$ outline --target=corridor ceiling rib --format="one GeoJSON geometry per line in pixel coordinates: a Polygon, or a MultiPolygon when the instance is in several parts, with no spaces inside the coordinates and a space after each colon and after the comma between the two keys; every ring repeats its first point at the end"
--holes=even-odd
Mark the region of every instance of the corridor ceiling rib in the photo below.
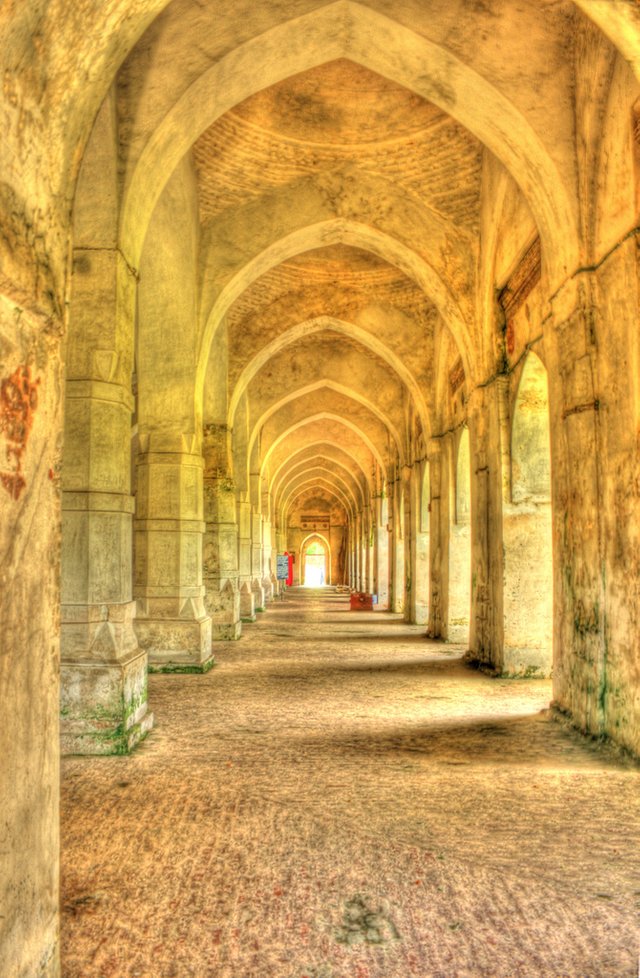
{"type": "Polygon", "coordinates": [[[364,467],[362,462],[346,446],[329,445],[323,440],[315,442],[309,442],[291,454],[284,457],[268,477],[268,483],[275,499],[290,470],[314,462],[317,458],[328,461],[332,465],[338,465],[350,474],[357,485],[364,501],[364,496],[361,481],[366,485],[370,476],[370,471],[364,467]],[[353,468],[349,467],[347,459],[353,464],[353,468]]]}
{"type": "Polygon", "coordinates": [[[308,427],[317,421],[325,421],[330,420],[355,433],[369,450],[383,472],[387,475],[387,466],[379,450],[364,431],[348,419],[334,413],[323,411],[309,416],[293,424],[278,436],[265,452],[261,468],[261,474],[263,474],[270,457],[277,447],[289,436],[294,432],[308,427]]]}
{"type": "Polygon", "coordinates": [[[196,409],[200,410],[210,353],[216,332],[232,305],[246,289],[267,271],[289,259],[326,245],[345,244],[370,252],[397,268],[416,283],[436,306],[458,342],[466,371],[473,377],[473,348],[468,327],[447,285],[415,249],[377,229],[352,220],[337,218],[302,227],[271,244],[245,263],[242,268],[233,271],[232,276],[219,293],[207,317],[200,346],[196,379],[196,409]]]}
{"type": "Polygon", "coordinates": [[[440,46],[389,18],[350,0],[342,0],[278,25],[236,48],[205,71],[170,109],[144,146],[125,194],[120,240],[123,251],[131,265],[138,267],[147,228],[154,206],[170,174],[195,141],[217,118],[254,93],[300,72],[338,58],[347,58],[402,85],[436,105],[465,126],[500,159],[516,181],[530,205],[542,234],[551,280],[560,283],[575,267],[578,259],[575,205],[566,191],[559,168],[535,130],[511,100],[478,73],[440,46]]]}
{"type": "Polygon", "coordinates": [[[636,76],[640,81],[640,7],[636,0],[573,0],[576,7],[595,23],[621,53],[634,71],[636,76]]]}
{"type": "Polygon", "coordinates": [[[323,316],[297,324],[287,330],[260,350],[253,359],[249,361],[238,379],[230,398],[227,425],[232,428],[236,409],[240,399],[258,371],[270,361],[272,357],[285,348],[297,342],[302,337],[325,331],[340,333],[353,339],[385,361],[398,376],[409,392],[425,431],[429,431],[429,422],[426,404],[421,388],[400,357],[377,337],[372,333],[355,324],[329,316],[323,316]]]}
{"type": "Polygon", "coordinates": [[[327,391],[332,391],[352,400],[364,407],[384,425],[394,442],[400,459],[404,458],[401,435],[394,423],[376,404],[354,389],[327,379],[305,385],[296,390],[291,391],[275,402],[257,419],[250,434],[249,443],[249,455],[251,455],[255,443],[268,419],[272,417],[283,407],[292,402],[303,398],[307,395],[327,391]]]}
{"type": "Polygon", "coordinates": [[[283,523],[287,522],[289,513],[296,501],[307,490],[323,489],[335,497],[353,520],[358,510],[356,502],[346,490],[342,488],[338,480],[325,476],[316,476],[315,478],[301,481],[291,488],[290,492],[283,500],[280,507],[283,523]]]}
{"type": "Polygon", "coordinates": [[[276,486],[272,479],[270,489],[274,503],[274,509],[278,509],[282,500],[289,491],[295,479],[312,471],[317,472],[330,473],[340,478],[342,485],[350,487],[353,496],[356,509],[361,508],[365,503],[365,494],[363,486],[353,473],[338,462],[325,455],[316,455],[303,463],[288,469],[276,486]]]}
{"type": "Polygon", "coordinates": [[[311,456],[320,450],[331,458],[335,457],[344,462],[347,468],[351,468],[351,463],[355,466],[354,475],[360,480],[356,470],[363,473],[363,486],[369,482],[375,462],[369,449],[355,432],[348,429],[333,420],[325,423],[316,420],[298,433],[304,438],[302,444],[291,439],[282,441],[269,460],[268,464],[261,466],[260,475],[266,479],[277,476],[282,472],[286,473],[287,465],[311,456]]]}

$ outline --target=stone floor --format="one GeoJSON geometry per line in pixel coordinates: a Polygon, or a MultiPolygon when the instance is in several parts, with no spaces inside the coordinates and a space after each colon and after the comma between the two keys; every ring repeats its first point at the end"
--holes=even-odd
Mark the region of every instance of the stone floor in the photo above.
{"type": "Polygon", "coordinates": [[[492,680],[462,665],[460,649],[426,641],[420,628],[405,626],[397,616],[349,611],[347,599],[329,590],[292,592],[246,629],[242,641],[218,646],[218,666],[206,676],[152,676],[149,689],[157,728],[132,757],[69,758],[63,762],[63,978],[309,978],[631,978],[638,974],[640,883],[638,770],[606,748],[593,746],[543,712],[551,692],[545,681],[492,680]]]}

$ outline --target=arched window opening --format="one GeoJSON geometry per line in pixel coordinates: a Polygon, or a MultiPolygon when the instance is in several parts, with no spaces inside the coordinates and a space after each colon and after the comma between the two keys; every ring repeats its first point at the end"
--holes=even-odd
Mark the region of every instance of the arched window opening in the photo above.
{"type": "Polygon", "coordinates": [[[550,445],[547,374],[544,365],[534,353],[530,352],[526,359],[519,386],[513,418],[511,463],[512,477],[512,502],[518,503],[528,500],[547,503],[550,499],[550,445]]]}
{"type": "Polygon", "coordinates": [[[547,374],[543,363],[533,352],[529,352],[522,371],[513,413],[511,442],[512,502],[505,504],[503,516],[504,567],[504,649],[503,672],[507,675],[546,676],[551,675],[552,663],[553,579],[552,556],[550,439],[547,374]]]}
{"type": "Polygon", "coordinates": [[[456,511],[456,523],[461,524],[470,522],[471,507],[470,498],[470,458],[469,435],[468,428],[463,428],[458,445],[456,472],[456,493],[455,497],[456,511]]]}

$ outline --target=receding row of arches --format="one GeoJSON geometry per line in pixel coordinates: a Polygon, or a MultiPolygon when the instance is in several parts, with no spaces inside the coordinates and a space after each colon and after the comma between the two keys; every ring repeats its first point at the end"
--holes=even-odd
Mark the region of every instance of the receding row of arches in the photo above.
{"type": "Polygon", "coordinates": [[[0,19],[3,73],[0,214],[0,408],[3,575],[0,602],[5,628],[0,674],[20,721],[6,737],[6,767],[9,831],[30,811],[29,836],[11,849],[13,885],[1,894],[0,969],[11,975],[56,974],[57,729],[61,686],[63,749],[82,753],[128,751],[151,729],[147,672],[206,672],[220,642],[236,640],[277,593],[276,556],[291,553],[298,584],[346,583],[436,636],[465,644],[476,659],[502,674],[554,673],[554,701],[578,726],[637,751],[640,740],[637,688],[639,372],[637,237],[639,218],[640,13],[626,0],[494,0],[490,3],[386,0],[196,2],[192,0],[86,0],[80,7],[25,0],[0,19]]]}
{"type": "MultiPolygon", "coordinates": [[[[504,673],[518,675],[550,675],[552,670],[553,568],[551,533],[551,465],[547,371],[537,354],[530,350],[519,367],[517,392],[513,403],[503,505],[504,587],[504,673]]],[[[346,583],[357,589],[376,593],[377,608],[404,611],[407,621],[428,625],[434,634],[455,643],[468,644],[473,582],[471,535],[471,473],[472,459],[469,428],[465,424],[451,433],[447,463],[451,468],[448,549],[448,588],[446,621],[440,618],[440,594],[430,588],[430,567],[442,557],[430,552],[432,503],[428,458],[415,463],[404,490],[397,516],[400,531],[394,536],[388,533],[388,505],[378,511],[386,532],[382,539],[365,521],[359,527],[360,536],[351,536],[346,583]]],[[[311,536],[303,541],[299,556],[304,563],[309,547],[316,547],[321,538],[311,536]]],[[[318,584],[318,576],[302,574],[300,582],[318,584]]],[[[383,497],[394,498],[387,485],[382,486],[383,497]]],[[[323,583],[330,583],[326,574],[323,583]]]]}

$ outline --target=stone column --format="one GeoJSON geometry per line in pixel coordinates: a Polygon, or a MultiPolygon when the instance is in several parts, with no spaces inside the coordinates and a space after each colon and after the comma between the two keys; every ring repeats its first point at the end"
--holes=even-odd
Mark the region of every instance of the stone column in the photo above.
{"type": "MultiPolygon", "coordinates": [[[[510,477],[510,458],[505,459],[502,447],[502,437],[508,437],[507,453],[510,445],[510,426],[506,420],[505,387],[502,377],[496,384],[474,390],[468,404],[471,470],[470,480],[471,496],[471,552],[472,566],[471,609],[469,635],[469,652],[474,659],[501,673],[505,670],[503,617],[504,588],[505,578],[502,495],[507,491],[510,477]]],[[[521,674],[527,670],[515,668],[515,660],[506,666],[506,671],[521,674]]]]}
{"type": "Polygon", "coordinates": [[[371,507],[368,503],[363,510],[362,531],[362,554],[363,572],[362,591],[368,594],[373,593],[373,586],[372,573],[373,569],[372,554],[372,548],[373,532],[371,507]]]}
{"type": "Polygon", "coordinates": [[[255,612],[265,612],[265,590],[263,584],[263,567],[262,516],[252,508],[251,513],[251,587],[254,597],[255,612]]]}
{"type": "Polygon", "coordinates": [[[375,498],[376,514],[375,567],[375,575],[379,610],[389,610],[390,574],[389,549],[390,537],[387,518],[387,500],[381,495],[375,498]]]}
{"type": "Polygon", "coordinates": [[[0,620],[2,624],[2,651],[0,655],[0,685],[3,701],[3,721],[0,733],[0,796],[2,800],[0,879],[0,973],[4,976],[59,978],[59,762],[58,721],[60,709],[58,680],[60,484],[59,480],[62,443],[62,400],[64,388],[60,349],[61,323],[54,309],[34,310],[26,304],[27,294],[4,279],[0,296],[0,343],[2,347],[0,391],[0,519],[0,620]]]}
{"type": "Polygon", "coordinates": [[[356,590],[356,557],[355,534],[355,528],[352,521],[349,525],[348,537],[349,547],[349,585],[352,590],[356,590]]]}
{"type": "Polygon", "coordinates": [[[449,539],[449,585],[447,635],[449,641],[463,644],[468,647],[471,606],[471,511],[464,513],[458,512],[460,497],[460,488],[458,484],[460,444],[456,442],[455,434],[451,433],[445,436],[447,458],[451,481],[449,487],[449,512],[450,516],[449,539]]]}
{"type": "Polygon", "coordinates": [[[404,472],[405,482],[404,490],[405,504],[405,561],[407,581],[407,589],[405,609],[405,621],[424,625],[428,619],[428,597],[429,579],[428,556],[428,533],[423,532],[421,524],[422,498],[422,472],[420,463],[415,463],[404,472]]]}
{"type": "Polygon", "coordinates": [[[251,504],[242,498],[242,492],[237,502],[238,524],[238,543],[240,606],[241,622],[254,622],[256,618],[256,611],[255,596],[252,587],[252,523],[251,504]]]}
{"type": "Polygon", "coordinates": [[[265,603],[270,602],[273,598],[275,593],[276,581],[272,568],[272,526],[271,521],[263,518],[262,523],[262,537],[263,541],[262,556],[263,563],[262,570],[262,584],[264,591],[265,599],[265,603]]]}
{"type": "Polygon", "coordinates": [[[133,308],[133,284],[117,251],[106,249],[96,252],[76,252],[67,371],[63,472],[61,610],[61,735],[63,752],[89,754],[128,753],[152,726],[153,719],[147,708],[147,653],[138,643],[134,629],[135,607],[132,595],[132,566],[131,425],[133,407],[129,323],[115,300],[118,279],[133,308]],[[98,331],[102,348],[95,349],[98,331]],[[102,299],[96,308],[96,295],[102,299]]]}
{"type": "Polygon", "coordinates": [[[205,426],[203,450],[204,464],[204,504],[205,532],[203,546],[203,580],[205,588],[205,610],[211,619],[212,641],[237,640],[241,635],[240,613],[240,596],[238,586],[238,531],[236,513],[235,485],[228,475],[228,445],[229,433],[225,426],[212,424],[205,426]]]}
{"type": "Polygon", "coordinates": [[[135,545],[136,567],[135,589],[138,611],[136,627],[139,643],[149,652],[149,670],[155,672],[206,672],[214,663],[211,645],[211,621],[205,610],[202,568],[202,550],[205,525],[203,519],[203,461],[195,435],[154,432],[141,436],[137,470],[137,509],[135,525],[135,545]]]}
{"type": "Polygon", "coordinates": [[[362,510],[357,513],[356,520],[356,590],[361,593],[364,589],[364,561],[363,538],[363,513],[362,510]]]}
{"type": "Polygon", "coordinates": [[[413,503],[411,487],[412,475],[412,469],[407,465],[402,468],[402,488],[401,503],[403,510],[405,589],[403,613],[405,622],[411,623],[415,622],[414,590],[415,586],[415,564],[416,546],[413,503]]]}
{"type": "MultiPolygon", "coordinates": [[[[610,694],[617,695],[609,670],[610,657],[618,669],[627,667],[619,651],[610,640],[611,631],[606,598],[606,577],[615,561],[606,551],[603,532],[603,488],[607,464],[600,396],[596,384],[598,311],[595,304],[594,282],[585,276],[566,284],[556,295],[552,303],[553,325],[548,346],[551,432],[554,571],[554,698],[587,731],[597,734],[606,731],[610,694]]],[[[638,613],[626,607],[621,588],[617,597],[623,621],[632,620],[638,613]]],[[[624,529],[612,527],[612,538],[623,554],[624,529]]],[[[607,398],[615,397],[616,409],[624,409],[624,402],[616,397],[617,380],[612,377],[613,394],[604,388],[607,398]]],[[[622,479],[624,456],[613,460],[622,479]]],[[[637,652],[629,655],[629,662],[637,662],[637,652]]],[[[631,476],[631,454],[626,461],[631,476]]],[[[628,444],[633,452],[633,434],[628,444]]],[[[608,732],[614,733],[615,719],[608,732]]],[[[633,560],[631,547],[626,554],[633,560]]]]}
{"type": "Polygon", "coordinates": [[[447,638],[449,574],[449,485],[447,459],[443,452],[442,439],[432,438],[429,443],[430,489],[430,588],[428,635],[433,638],[447,638]]]}
{"type": "Polygon", "coordinates": [[[240,609],[240,594],[238,586],[238,529],[236,519],[236,504],[234,487],[231,479],[214,477],[205,477],[204,493],[205,529],[203,556],[203,579],[205,587],[205,609],[211,620],[212,641],[237,640],[241,634],[240,609]]]}
{"type": "Polygon", "coordinates": [[[391,541],[392,551],[392,579],[391,610],[396,613],[403,613],[405,601],[405,563],[402,506],[402,486],[399,477],[392,485],[392,537],[391,541]]]}
{"type": "Polygon", "coordinates": [[[417,463],[413,467],[411,484],[412,502],[412,526],[415,537],[415,552],[413,576],[412,605],[413,621],[418,624],[427,624],[429,615],[429,520],[428,513],[425,514],[423,496],[427,462],[417,463]]]}

